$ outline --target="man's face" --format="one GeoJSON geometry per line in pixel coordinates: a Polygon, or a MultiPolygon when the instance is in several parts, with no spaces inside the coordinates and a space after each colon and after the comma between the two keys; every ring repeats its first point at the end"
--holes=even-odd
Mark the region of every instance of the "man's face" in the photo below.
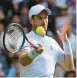
{"type": "Polygon", "coordinates": [[[35,31],[38,26],[42,26],[45,30],[47,30],[48,22],[48,13],[45,11],[43,11],[39,14],[34,16],[34,18],[32,18],[33,23],[32,24],[33,31],[34,29],[35,31]]]}

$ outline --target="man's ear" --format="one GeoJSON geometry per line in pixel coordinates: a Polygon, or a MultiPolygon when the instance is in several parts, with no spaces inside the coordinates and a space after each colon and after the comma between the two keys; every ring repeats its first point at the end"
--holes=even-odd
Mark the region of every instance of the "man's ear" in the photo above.
{"type": "Polygon", "coordinates": [[[29,19],[30,24],[33,24],[33,20],[34,19],[30,18],[29,19]]]}

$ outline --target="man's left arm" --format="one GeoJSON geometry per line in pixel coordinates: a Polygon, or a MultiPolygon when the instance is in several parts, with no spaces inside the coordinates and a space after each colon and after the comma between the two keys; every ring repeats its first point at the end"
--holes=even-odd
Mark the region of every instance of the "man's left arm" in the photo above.
{"type": "Polygon", "coordinates": [[[60,62],[57,63],[61,66],[61,67],[67,71],[74,70],[74,66],[73,57],[72,49],[71,48],[70,43],[67,37],[67,33],[69,29],[70,23],[69,21],[66,21],[63,26],[62,32],[57,31],[58,35],[61,40],[63,44],[64,52],[64,60],[60,62]]]}
{"type": "Polygon", "coordinates": [[[74,70],[74,64],[73,59],[73,55],[72,51],[69,40],[68,41],[63,43],[64,53],[64,60],[57,63],[63,68],[63,69],[67,71],[74,70]]]}

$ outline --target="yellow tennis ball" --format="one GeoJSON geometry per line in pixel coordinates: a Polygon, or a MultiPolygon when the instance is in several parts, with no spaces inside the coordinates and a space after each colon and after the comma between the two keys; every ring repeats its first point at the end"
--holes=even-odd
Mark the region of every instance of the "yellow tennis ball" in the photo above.
{"type": "Polygon", "coordinates": [[[36,34],[41,36],[45,34],[45,29],[41,26],[40,26],[36,28],[36,34]]]}

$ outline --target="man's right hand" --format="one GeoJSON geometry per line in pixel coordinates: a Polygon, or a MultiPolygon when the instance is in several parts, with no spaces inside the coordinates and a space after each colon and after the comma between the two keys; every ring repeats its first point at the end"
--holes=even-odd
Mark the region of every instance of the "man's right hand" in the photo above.
{"type": "Polygon", "coordinates": [[[44,51],[44,47],[40,44],[36,44],[40,47],[39,48],[35,49],[35,53],[36,51],[39,55],[40,54],[44,51]]]}

